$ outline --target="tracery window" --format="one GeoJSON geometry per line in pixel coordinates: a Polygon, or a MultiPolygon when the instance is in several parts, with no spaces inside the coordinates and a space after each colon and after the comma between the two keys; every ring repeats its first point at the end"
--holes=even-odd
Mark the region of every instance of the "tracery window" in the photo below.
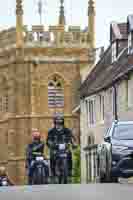
{"type": "Polygon", "coordinates": [[[0,113],[5,113],[9,111],[8,109],[9,107],[9,102],[8,91],[7,82],[5,77],[0,77],[0,113]]]}
{"type": "Polygon", "coordinates": [[[3,107],[2,105],[3,109],[3,112],[8,112],[8,96],[7,93],[4,97],[3,95],[3,107]]]}
{"type": "Polygon", "coordinates": [[[8,103],[9,105],[8,99],[8,95],[4,95],[0,94],[0,113],[4,113],[8,112],[8,103]]]}
{"type": "Polygon", "coordinates": [[[60,108],[64,107],[64,90],[62,81],[57,77],[55,76],[49,81],[48,86],[48,104],[50,108],[60,108]]]}

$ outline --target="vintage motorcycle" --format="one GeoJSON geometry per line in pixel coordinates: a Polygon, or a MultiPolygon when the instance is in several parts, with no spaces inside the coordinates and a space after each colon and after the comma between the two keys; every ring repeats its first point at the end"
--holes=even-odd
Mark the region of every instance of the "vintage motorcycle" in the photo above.
{"type": "Polygon", "coordinates": [[[55,157],[55,172],[58,179],[58,183],[61,184],[67,184],[68,182],[69,167],[68,164],[69,166],[68,159],[68,155],[70,148],[70,143],[66,142],[63,138],[63,140],[57,143],[56,144],[55,153],[54,151],[55,157]]]}
{"type": "Polygon", "coordinates": [[[10,186],[9,182],[7,177],[3,177],[1,178],[0,179],[0,186],[6,187],[4,186],[10,186]]]}
{"type": "Polygon", "coordinates": [[[37,185],[48,184],[49,171],[48,160],[47,160],[43,157],[44,156],[40,154],[40,155],[38,154],[35,159],[34,163],[34,167],[32,179],[32,185],[37,185]]]}

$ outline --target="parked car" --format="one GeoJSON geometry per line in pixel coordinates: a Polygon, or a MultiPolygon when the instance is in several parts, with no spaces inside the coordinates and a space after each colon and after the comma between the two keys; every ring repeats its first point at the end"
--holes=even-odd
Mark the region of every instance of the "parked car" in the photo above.
{"type": "Polygon", "coordinates": [[[133,176],[133,121],[126,121],[128,122],[122,121],[117,121],[113,122],[112,127],[108,129],[104,136],[104,141],[99,145],[98,146],[98,155],[97,159],[98,173],[98,177],[100,182],[118,182],[119,177],[120,178],[129,178],[133,176]]]}

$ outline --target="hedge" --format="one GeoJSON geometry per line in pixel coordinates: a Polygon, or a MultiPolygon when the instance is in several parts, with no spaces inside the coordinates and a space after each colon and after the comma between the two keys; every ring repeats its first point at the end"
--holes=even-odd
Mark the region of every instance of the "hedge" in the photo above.
{"type": "Polygon", "coordinates": [[[72,178],[72,183],[76,184],[74,183],[80,183],[81,181],[81,166],[80,151],[80,146],[78,146],[75,150],[74,149],[72,153],[73,159],[73,163],[72,178]]]}

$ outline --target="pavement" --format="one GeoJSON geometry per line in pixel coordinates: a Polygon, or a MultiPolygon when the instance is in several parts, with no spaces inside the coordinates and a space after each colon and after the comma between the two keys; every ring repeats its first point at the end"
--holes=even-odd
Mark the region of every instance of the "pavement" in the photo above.
{"type": "Polygon", "coordinates": [[[36,186],[25,186],[17,187],[13,186],[11,187],[1,187],[0,190],[0,200],[82,200],[111,200],[133,200],[133,185],[131,184],[100,184],[76,185],[58,185],[54,184],[56,185],[36,186]]]}

